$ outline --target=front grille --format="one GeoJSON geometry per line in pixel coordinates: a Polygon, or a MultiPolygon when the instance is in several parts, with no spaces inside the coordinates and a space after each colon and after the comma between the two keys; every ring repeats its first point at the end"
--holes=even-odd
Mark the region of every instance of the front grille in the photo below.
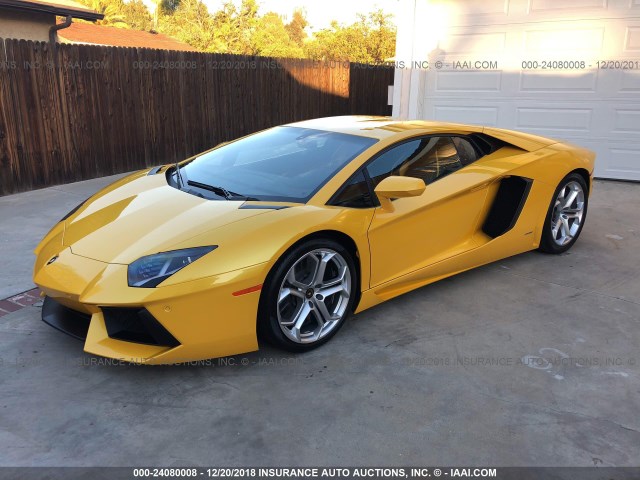
{"type": "Polygon", "coordinates": [[[143,344],[158,346],[174,347],[180,345],[178,341],[161,323],[157,321],[149,311],[143,308],[102,307],[103,315],[109,337],[114,339],[143,344]]]}

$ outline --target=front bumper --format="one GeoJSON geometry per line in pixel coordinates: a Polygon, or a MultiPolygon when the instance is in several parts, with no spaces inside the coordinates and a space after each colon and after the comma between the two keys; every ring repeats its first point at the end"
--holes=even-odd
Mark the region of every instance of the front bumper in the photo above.
{"type": "Polygon", "coordinates": [[[257,350],[256,323],[260,291],[253,291],[238,296],[237,292],[262,284],[267,272],[267,264],[261,264],[226,273],[163,287],[149,288],[133,288],[127,286],[127,265],[109,264],[72,254],[70,248],[65,248],[53,263],[47,264],[47,253],[40,252],[34,274],[34,281],[47,296],[43,308],[43,320],[54,327],[85,341],[84,350],[97,355],[135,363],[158,364],[178,363],[231,355],[257,350]]]}

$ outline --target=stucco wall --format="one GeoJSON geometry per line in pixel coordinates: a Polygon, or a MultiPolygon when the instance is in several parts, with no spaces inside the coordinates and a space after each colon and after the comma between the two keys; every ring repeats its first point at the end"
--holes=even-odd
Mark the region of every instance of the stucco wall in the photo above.
{"type": "Polygon", "coordinates": [[[55,16],[49,14],[35,13],[25,13],[2,9],[0,12],[0,38],[13,38],[40,41],[48,41],[50,27],[55,24],[55,16]]]}

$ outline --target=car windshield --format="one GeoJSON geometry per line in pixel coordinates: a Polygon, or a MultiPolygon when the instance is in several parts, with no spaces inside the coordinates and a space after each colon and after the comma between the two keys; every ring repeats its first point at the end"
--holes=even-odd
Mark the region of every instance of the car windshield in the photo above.
{"type": "Polygon", "coordinates": [[[272,201],[306,202],[334,175],[354,158],[377,141],[367,137],[289,126],[271,128],[220,147],[199,156],[181,168],[185,189],[197,188],[212,191],[221,196],[218,192],[223,192],[228,199],[245,198],[272,201]]]}

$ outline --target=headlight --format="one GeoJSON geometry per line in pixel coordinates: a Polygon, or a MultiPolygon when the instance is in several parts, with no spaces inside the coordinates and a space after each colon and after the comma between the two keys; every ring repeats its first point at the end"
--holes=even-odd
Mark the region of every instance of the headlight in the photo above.
{"type": "Polygon", "coordinates": [[[201,257],[217,248],[217,246],[206,246],[202,247],[198,247],[159,253],[142,257],[132,263],[128,267],[128,285],[131,287],[138,287],[153,288],[172,275],[201,257]]]}

